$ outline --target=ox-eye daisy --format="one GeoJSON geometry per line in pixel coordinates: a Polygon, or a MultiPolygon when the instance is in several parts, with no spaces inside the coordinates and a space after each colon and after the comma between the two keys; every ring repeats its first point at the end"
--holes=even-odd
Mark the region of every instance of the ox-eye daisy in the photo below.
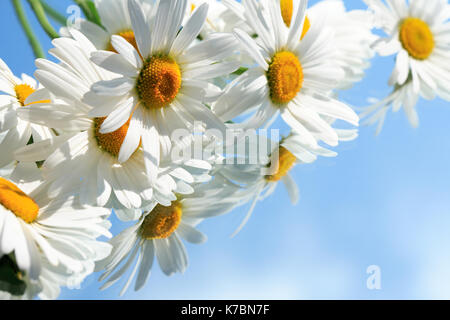
{"type": "MultiPolygon", "coordinates": [[[[47,184],[43,182],[39,170],[35,164],[18,164],[9,178],[0,177],[0,255],[12,255],[19,270],[31,281],[41,282],[46,280],[56,279],[59,275],[67,280],[70,274],[77,277],[82,275],[86,276],[93,271],[93,262],[104,258],[109,254],[111,249],[110,245],[96,240],[100,236],[110,237],[109,229],[110,224],[106,219],[110,212],[108,209],[94,207],[74,205],[74,194],[62,195],[58,200],[50,200],[47,195],[47,184]]],[[[63,281],[55,282],[62,286],[63,281]]]]}
{"type": "Polygon", "coordinates": [[[136,119],[132,119],[110,133],[100,133],[100,127],[106,119],[100,114],[91,115],[92,108],[81,101],[92,83],[102,80],[110,79],[116,75],[102,69],[89,60],[90,54],[96,50],[92,43],[77,30],[70,30],[73,38],[60,38],[53,41],[55,48],[50,50],[62,63],[58,64],[42,59],[36,61],[37,66],[36,77],[41,80],[54,96],[54,103],[42,103],[35,108],[25,107],[20,110],[21,116],[29,121],[50,127],[64,129],[66,134],[28,146],[16,152],[16,159],[20,161],[45,161],[42,167],[45,178],[50,181],[49,195],[55,198],[71,189],[79,190],[79,201],[83,204],[112,207],[122,220],[139,219],[142,201],[156,201],[163,204],[169,204],[176,198],[173,192],[184,193],[193,191],[187,184],[194,182],[194,176],[187,170],[208,172],[210,165],[206,162],[193,160],[186,162],[166,163],[165,159],[156,173],[157,177],[151,184],[145,172],[144,158],[139,139],[134,139],[141,123],[136,123],[136,119]]]}
{"type": "Polygon", "coordinates": [[[0,168],[13,164],[14,160],[14,151],[26,145],[32,137],[34,141],[40,141],[52,137],[54,134],[50,128],[35,124],[30,123],[20,118],[17,114],[17,110],[25,106],[31,106],[35,103],[40,103],[45,102],[49,97],[48,93],[38,85],[34,79],[24,74],[21,79],[16,77],[2,59],[0,59],[0,92],[7,93],[4,95],[0,95],[0,168]],[[36,90],[40,95],[40,101],[30,102],[27,98],[36,90]]]}
{"type": "MultiPolygon", "coordinates": [[[[299,193],[298,188],[290,173],[294,166],[299,163],[311,163],[315,161],[318,156],[329,157],[335,157],[337,153],[327,149],[318,145],[314,147],[304,144],[302,137],[293,130],[290,135],[277,143],[271,143],[267,155],[259,155],[258,163],[226,165],[221,166],[220,171],[220,175],[229,181],[234,182],[243,187],[233,194],[233,198],[250,201],[251,205],[244,219],[233,235],[234,236],[242,229],[249,219],[257,203],[271,195],[275,190],[279,182],[282,181],[286,188],[292,204],[296,204],[299,199],[299,193]]],[[[334,129],[340,141],[350,141],[356,139],[357,135],[357,130],[347,129],[334,129]]],[[[268,144],[265,139],[257,139],[257,144],[268,144]]],[[[331,126],[334,122],[329,118],[324,118],[331,126]]],[[[248,163],[250,155],[243,155],[248,163]]],[[[253,150],[250,146],[247,150],[253,150]]]]}
{"type": "Polygon", "coordinates": [[[392,107],[393,111],[398,111],[402,106],[411,124],[416,127],[419,121],[415,107],[419,97],[431,100],[437,96],[450,102],[450,21],[450,6],[447,0],[410,0],[407,4],[405,0],[390,1],[384,2],[380,0],[364,0],[374,13],[376,26],[383,29],[387,36],[386,38],[380,38],[375,44],[376,51],[382,56],[396,55],[396,60],[394,69],[389,80],[389,85],[393,87],[393,92],[387,97],[367,109],[362,116],[370,116],[368,123],[379,122],[378,132],[380,131],[387,111],[392,107]]]}
{"type": "Polygon", "coordinates": [[[338,142],[338,135],[321,116],[324,115],[343,120],[358,126],[359,118],[349,106],[329,97],[331,90],[335,89],[337,79],[342,78],[343,70],[333,59],[336,50],[332,45],[332,32],[318,23],[312,24],[306,32],[305,15],[307,1],[302,0],[294,3],[293,15],[289,27],[284,23],[279,0],[260,3],[260,8],[255,0],[245,0],[243,4],[247,22],[258,33],[258,39],[253,39],[246,33],[237,29],[235,33],[245,51],[252,56],[257,64],[228,85],[223,96],[213,105],[213,111],[227,122],[257,106],[257,111],[238,127],[257,128],[269,122],[279,113],[287,124],[299,133],[303,143],[314,147],[318,145],[313,133],[326,143],[335,147],[338,142]]]}
{"type": "Polygon", "coordinates": [[[196,186],[194,193],[188,196],[180,196],[168,206],[162,206],[158,204],[152,204],[145,208],[145,212],[139,222],[123,231],[109,242],[113,247],[111,255],[97,264],[97,270],[105,270],[99,280],[107,280],[101,289],[108,288],[119,280],[130,267],[135,264],[120,294],[123,295],[136,275],[135,290],[141,289],[145,284],[150,274],[155,256],[163,273],[169,276],[177,272],[184,273],[188,265],[188,260],[185,247],[181,239],[190,243],[199,244],[206,241],[206,236],[194,227],[204,219],[226,213],[240,203],[232,196],[234,187],[219,178],[209,183],[196,186]]]}
{"type": "Polygon", "coordinates": [[[135,145],[142,141],[147,172],[152,181],[155,177],[161,156],[160,144],[160,136],[170,145],[170,137],[175,129],[187,129],[192,131],[194,121],[202,122],[205,127],[214,128],[225,132],[225,126],[203,102],[220,93],[219,89],[206,81],[238,69],[238,62],[219,62],[222,58],[227,57],[234,49],[234,38],[229,35],[219,35],[195,45],[191,46],[204,25],[208,10],[208,5],[204,4],[197,8],[183,27],[182,23],[187,5],[187,0],[166,0],[159,3],[154,21],[149,21],[145,16],[141,6],[136,0],[128,0],[128,6],[137,44],[136,48],[120,36],[112,36],[112,45],[118,53],[103,51],[96,52],[92,56],[93,61],[103,68],[121,74],[120,78],[96,83],[92,87],[93,94],[88,96],[85,101],[96,107],[93,112],[107,117],[98,131],[103,134],[114,131],[131,119],[129,129],[134,133],[128,143],[135,145]]]}
{"type": "MultiPolygon", "coordinates": [[[[373,27],[371,12],[364,10],[355,10],[347,11],[342,0],[325,0],[318,3],[307,9],[301,38],[303,38],[309,30],[312,24],[318,24],[333,29],[333,37],[329,40],[334,47],[334,52],[333,63],[342,67],[344,71],[341,78],[337,79],[336,89],[346,89],[350,87],[355,83],[361,80],[364,75],[364,70],[370,66],[369,59],[373,57],[374,51],[370,46],[375,39],[375,35],[371,31],[373,27]]],[[[224,0],[225,5],[229,8],[229,12],[233,12],[235,16],[240,18],[240,26],[237,22],[233,23],[239,28],[243,25],[250,30],[252,27],[245,23],[245,10],[244,6],[235,0],[224,0]]],[[[283,20],[286,26],[290,26],[293,17],[294,9],[294,0],[280,0],[279,3],[283,20]]],[[[268,2],[274,0],[260,0],[264,4],[261,9],[263,15],[270,15],[266,8],[270,6],[268,2]]],[[[256,35],[256,30],[247,33],[256,35]]]]}

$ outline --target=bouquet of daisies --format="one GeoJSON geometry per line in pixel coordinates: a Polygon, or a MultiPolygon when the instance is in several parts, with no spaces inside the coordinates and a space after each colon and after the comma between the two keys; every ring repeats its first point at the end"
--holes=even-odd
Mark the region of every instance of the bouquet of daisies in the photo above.
{"type": "Polygon", "coordinates": [[[360,116],[370,123],[379,123],[380,130],[388,110],[403,108],[412,124],[418,123],[415,105],[419,97],[431,99],[437,96],[450,100],[450,23],[450,7],[446,0],[365,0],[368,9],[347,11],[342,0],[323,0],[308,8],[307,0],[75,0],[85,18],[77,17],[68,20],[43,0],[27,0],[43,28],[52,39],[51,60],[47,60],[23,10],[21,0],[11,0],[36,56],[34,77],[23,74],[18,78],[0,58],[0,174],[0,297],[15,299],[57,299],[61,287],[76,287],[95,270],[101,272],[102,290],[121,281],[122,295],[132,284],[135,290],[143,288],[156,261],[166,275],[185,271],[189,263],[184,242],[199,244],[206,242],[206,236],[195,228],[204,220],[232,212],[237,206],[246,206],[247,214],[233,235],[240,231],[248,221],[258,202],[271,195],[281,180],[293,203],[298,202],[298,187],[289,172],[295,165],[313,163],[319,156],[332,157],[337,154],[329,149],[356,138],[360,116]],[[361,80],[376,52],[383,56],[395,55],[396,63],[389,82],[393,89],[392,93],[364,110],[361,116],[339,99],[339,93],[361,80]],[[131,226],[114,236],[109,232],[111,214],[131,226]],[[374,35],[373,28],[382,28],[386,36],[374,35]],[[63,26],[56,32],[49,18],[63,26]],[[282,126],[290,130],[281,135],[282,126]],[[131,269],[126,280],[122,276],[131,269]]]}

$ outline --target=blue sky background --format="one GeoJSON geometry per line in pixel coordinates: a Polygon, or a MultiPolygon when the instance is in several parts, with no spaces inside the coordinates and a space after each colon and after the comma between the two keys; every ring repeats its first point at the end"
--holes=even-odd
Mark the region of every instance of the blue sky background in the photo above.
{"type": "MultiPolygon", "coordinates": [[[[291,206],[285,188],[281,184],[274,195],[258,205],[250,221],[240,234],[231,240],[229,236],[242,219],[247,207],[240,208],[228,215],[204,222],[199,228],[209,236],[209,241],[202,245],[187,245],[190,264],[185,274],[165,277],[156,265],[146,287],[138,292],[128,291],[123,298],[129,299],[450,299],[450,153],[449,132],[450,104],[441,100],[429,101],[420,100],[418,107],[420,126],[417,130],[410,127],[403,112],[389,113],[382,134],[374,136],[375,127],[361,127],[360,136],[355,142],[343,143],[337,148],[340,156],[331,159],[322,158],[313,164],[297,166],[292,172],[301,190],[301,200],[297,206],[291,206]],[[368,290],[366,286],[366,268],[372,264],[381,267],[381,290],[368,290]]],[[[33,54],[17,21],[10,1],[0,1],[0,38],[2,42],[0,56],[16,74],[34,72],[33,54]]],[[[355,106],[365,106],[368,97],[382,97],[389,93],[386,83],[393,65],[393,58],[375,58],[365,80],[341,95],[342,99],[355,106]]],[[[99,292],[98,273],[87,278],[79,290],[62,290],[60,299],[117,299],[121,286],[116,285],[105,291],[99,292]]],[[[50,40],[39,27],[25,2],[29,16],[46,50],[51,48],[50,40]]],[[[72,2],[68,0],[48,0],[63,12],[72,2]]],[[[347,7],[351,9],[365,7],[361,0],[345,0],[347,7]]],[[[124,227],[114,218],[114,235],[124,227]]]]}

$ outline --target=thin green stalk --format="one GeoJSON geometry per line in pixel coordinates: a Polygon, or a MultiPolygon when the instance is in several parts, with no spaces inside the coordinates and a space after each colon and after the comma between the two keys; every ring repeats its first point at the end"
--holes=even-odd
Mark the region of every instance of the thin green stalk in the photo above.
{"type": "Polygon", "coordinates": [[[53,39],[59,37],[59,34],[55,30],[48,20],[43,7],[40,1],[38,0],[28,0],[40,24],[45,31],[48,35],[50,37],[53,39]]]}
{"type": "Polygon", "coordinates": [[[45,54],[38,39],[34,33],[29,23],[22,5],[21,0],[12,0],[13,5],[17,16],[19,20],[30,44],[33,50],[34,54],[36,58],[45,58],[45,54]]]}
{"type": "Polygon", "coordinates": [[[62,14],[56,10],[48,4],[44,0],[40,0],[41,3],[43,8],[48,15],[55,21],[62,25],[66,25],[67,21],[67,18],[62,14]]]}
{"type": "Polygon", "coordinates": [[[88,0],[74,0],[75,3],[80,7],[84,14],[87,20],[96,24],[100,26],[102,26],[100,17],[94,3],[92,1],[88,0]]]}

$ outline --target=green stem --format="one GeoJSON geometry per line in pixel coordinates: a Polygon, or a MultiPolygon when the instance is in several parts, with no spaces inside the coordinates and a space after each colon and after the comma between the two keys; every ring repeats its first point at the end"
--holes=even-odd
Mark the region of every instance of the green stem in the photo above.
{"type": "Polygon", "coordinates": [[[50,37],[53,39],[59,37],[59,35],[55,30],[48,20],[43,7],[40,1],[38,0],[28,0],[40,24],[45,31],[48,35],[50,37]]]}
{"type": "Polygon", "coordinates": [[[87,20],[96,24],[100,26],[102,26],[100,17],[94,3],[92,1],[88,0],[74,0],[75,3],[80,7],[84,14],[87,20]]]}
{"type": "Polygon", "coordinates": [[[46,3],[46,1],[42,0],[40,0],[41,3],[43,8],[48,15],[55,21],[62,25],[66,25],[67,21],[67,18],[62,14],[46,3]]]}
{"type": "Polygon", "coordinates": [[[15,9],[15,12],[19,20],[31,46],[33,50],[34,54],[36,58],[45,58],[45,54],[43,50],[39,41],[33,31],[29,23],[22,5],[21,0],[12,0],[13,5],[15,9]]]}

